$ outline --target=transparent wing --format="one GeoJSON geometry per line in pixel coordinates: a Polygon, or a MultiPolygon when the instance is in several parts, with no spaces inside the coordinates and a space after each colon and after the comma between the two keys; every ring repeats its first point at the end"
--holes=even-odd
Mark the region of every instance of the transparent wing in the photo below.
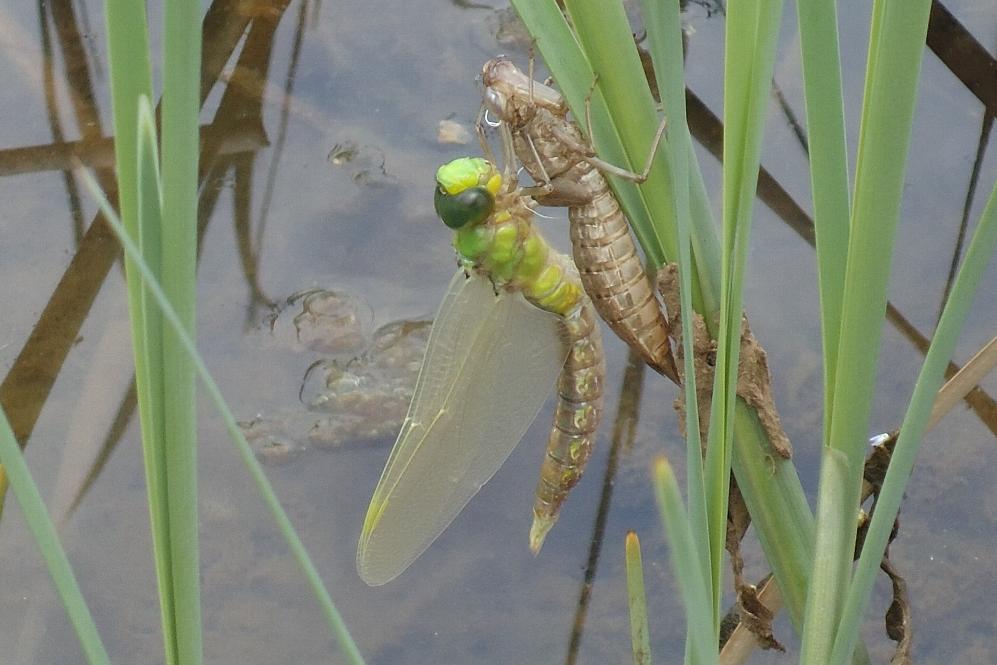
{"type": "Polygon", "coordinates": [[[382,585],[399,575],[435,540],[507,458],[538,413],[553,386],[566,355],[557,318],[526,303],[519,294],[495,294],[489,280],[479,277],[466,278],[460,270],[454,277],[435,320],[410,408],[367,510],[358,549],[357,570],[368,585],[382,585]]]}

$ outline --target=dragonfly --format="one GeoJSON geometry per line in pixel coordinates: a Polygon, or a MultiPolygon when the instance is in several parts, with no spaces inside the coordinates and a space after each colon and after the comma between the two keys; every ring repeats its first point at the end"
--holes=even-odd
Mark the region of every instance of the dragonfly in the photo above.
{"type": "Polygon", "coordinates": [[[375,489],[362,528],[356,560],[359,576],[371,586],[387,583],[404,571],[441,533],[506,460],[536,416],[556,382],[557,402],[535,496],[529,546],[537,554],[568,492],[579,481],[591,451],[601,415],[605,368],[597,316],[570,258],[551,248],[532,224],[536,203],[518,188],[509,147],[503,172],[485,158],[460,158],[442,166],[436,174],[435,210],[452,230],[459,264],[435,319],[409,411],[375,489]]]}
{"type": "MultiPolygon", "coordinates": [[[[515,153],[537,185],[531,190],[543,205],[568,206],[573,255],[583,284],[601,317],[620,338],[637,351],[649,366],[679,384],[679,379],[669,340],[669,327],[636,249],[627,221],[603,173],[607,173],[638,181],[645,179],[655,150],[664,132],[665,124],[660,124],[644,174],[636,174],[599,159],[583,138],[576,124],[567,117],[569,107],[560,93],[523,72],[507,58],[501,57],[487,61],[482,70],[483,108],[496,114],[511,133],[515,153]]],[[[478,128],[483,148],[487,151],[482,121],[478,120],[478,128]]]]}

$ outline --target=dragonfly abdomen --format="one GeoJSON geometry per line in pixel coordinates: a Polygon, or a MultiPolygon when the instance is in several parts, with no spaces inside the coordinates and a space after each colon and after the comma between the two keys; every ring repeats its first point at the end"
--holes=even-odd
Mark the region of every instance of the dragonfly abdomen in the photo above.
{"type": "Polygon", "coordinates": [[[597,429],[601,418],[605,370],[601,338],[593,307],[589,298],[584,298],[577,312],[563,319],[565,342],[570,350],[558,381],[558,401],[535,496],[533,524],[530,533],[530,548],[534,553],[538,552],[547,533],[556,521],[561,507],[569,492],[579,481],[592,452],[597,429]]]}

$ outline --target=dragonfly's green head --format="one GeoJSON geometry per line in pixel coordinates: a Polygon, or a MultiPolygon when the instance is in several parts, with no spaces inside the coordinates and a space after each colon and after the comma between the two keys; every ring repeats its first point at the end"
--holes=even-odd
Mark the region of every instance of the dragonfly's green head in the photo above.
{"type": "Polygon", "coordinates": [[[440,167],[436,175],[437,184],[434,201],[436,211],[445,224],[450,228],[457,229],[480,223],[490,216],[495,208],[495,199],[501,187],[502,179],[496,167],[485,159],[464,157],[452,161],[440,167]]]}

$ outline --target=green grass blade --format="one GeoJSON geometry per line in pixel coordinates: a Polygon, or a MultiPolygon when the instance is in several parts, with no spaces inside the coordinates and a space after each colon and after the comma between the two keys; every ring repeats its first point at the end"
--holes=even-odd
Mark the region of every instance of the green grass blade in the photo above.
{"type": "Polygon", "coordinates": [[[844,665],[850,658],[880,563],[926,428],[931,415],[933,402],[944,377],[944,371],[951,356],[985,270],[997,247],[997,185],[995,185],[986,208],[975,233],[938,324],[911,398],[864,543],[863,548],[844,607],[831,658],[833,664],[844,665]]]}
{"type": "MultiPolygon", "coordinates": [[[[162,258],[161,281],[165,294],[178,313],[188,334],[194,335],[196,311],[197,193],[200,91],[201,29],[201,7],[197,0],[174,0],[164,5],[162,128],[162,258]]],[[[164,432],[170,517],[170,540],[177,636],[177,654],[180,663],[198,665],[202,660],[197,503],[197,426],[195,393],[196,377],[191,358],[168,325],[163,328],[163,362],[165,371],[164,416],[170,425],[164,432]]]]}
{"type": "Polygon", "coordinates": [[[32,534],[47,565],[54,584],[76,633],[88,662],[92,665],[105,665],[110,663],[109,659],[92,617],[85,602],[65,552],[61,545],[54,525],[49,516],[40,493],[31,475],[5,413],[0,407],[0,460],[32,534]]]}
{"type": "Polygon", "coordinates": [[[851,222],[829,438],[825,450],[818,501],[818,526],[814,570],[807,608],[801,662],[824,665],[828,662],[849,580],[855,535],[855,512],[858,508],[867,428],[871,408],[895,232],[899,214],[921,59],[931,1],[875,0],[874,5],[856,169],[856,182],[851,222]]]}
{"type": "MultiPolygon", "coordinates": [[[[742,311],[742,284],[758,174],[761,148],[782,8],[781,0],[760,0],[756,2],[746,0],[731,5],[728,9],[724,83],[723,222],[721,296],[721,329],[726,328],[726,336],[722,331],[718,342],[718,370],[736,374],[742,311]]],[[[727,385],[724,409],[729,410],[733,402],[734,382],[727,385]]]]}
{"type": "Polygon", "coordinates": [[[134,227],[136,214],[137,178],[136,170],[138,105],[141,96],[152,97],[152,90],[145,3],[139,3],[128,0],[107,0],[105,12],[114,121],[116,166],[118,176],[121,217],[133,238],[138,236],[134,227]]]}
{"type": "MultiPolygon", "coordinates": [[[[142,327],[136,327],[133,314],[133,341],[144,351],[141,357],[136,354],[136,368],[141,361],[142,373],[135,372],[141,409],[143,399],[147,405],[149,428],[143,428],[143,457],[146,473],[153,540],[153,552],[158,578],[164,646],[167,663],[177,663],[177,614],[176,610],[170,509],[169,505],[168,466],[165,432],[165,394],[167,390],[164,374],[163,339],[163,319],[161,313],[142,288],[141,278],[134,264],[126,258],[126,269],[129,279],[129,300],[139,303],[137,315],[142,327]]],[[[140,248],[154,275],[162,274],[161,201],[158,149],[153,118],[148,99],[142,94],[137,108],[136,147],[135,167],[136,183],[136,222],[140,248]]]]}
{"type": "Polygon", "coordinates": [[[778,582],[789,615],[798,631],[802,629],[808,577],[812,566],[813,552],[814,520],[801,484],[792,462],[775,455],[768,446],[767,439],[755,415],[743,401],[738,401],[737,408],[732,466],[752,519],[752,523],[766,557],[778,582]]]}
{"type": "Polygon", "coordinates": [[[801,44],[815,228],[824,366],[824,438],[826,443],[829,433],[842,306],[845,266],[847,254],[849,209],[848,166],[838,38],[836,3],[832,0],[799,0],[797,4],[801,44]]]}
{"type": "Polygon", "coordinates": [[[634,665],[651,665],[652,661],[647,616],[646,598],[639,540],[635,532],[629,531],[625,540],[625,554],[626,572],[633,658],[634,665]]]}
{"type": "Polygon", "coordinates": [[[672,565],[684,605],[691,645],[688,651],[692,656],[691,662],[701,665],[716,663],[718,654],[712,615],[711,590],[703,582],[707,575],[701,564],[701,559],[695,545],[676,480],[670,464],[662,456],[654,462],[653,475],[656,495],[661,513],[663,526],[670,545],[672,565]]]}
{"type": "Polygon", "coordinates": [[[221,416],[232,441],[257,486],[266,505],[271,512],[288,546],[304,574],[326,618],[328,626],[337,640],[345,661],[353,665],[363,665],[364,661],[308,554],[276,496],[252,450],[198,352],[192,337],[185,331],[183,321],[170,303],[149,267],[142,258],[138,247],[129,236],[89,172],[80,171],[83,181],[100,206],[126,254],[133,262],[149,295],[161,310],[168,325],[172,328],[184,350],[191,358],[209,396],[221,416]]]}
{"type": "Polygon", "coordinates": [[[819,494],[816,515],[817,524],[813,570],[809,584],[804,627],[801,663],[827,663],[839,619],[843,599],[847,589],[840,590],[841,584],[847,587],[851,558],[843,556],[850,544],[853,548],[857,521],[858,502],[848,490],[852,476],[846,455],[840,450],[826,445],[823,450],[819,480],[819,494]]]}
{"type": "MultiPolygon", "coordinates": [[[[692,220],[690,200],[690,171],[698,169],[693,150],[686,115],[680,6],[677,0],[653,1],[645,0],[642,5],[648,32],[648,43],[665,112],[669,120],[669,156],[676,213],[677,259],[679,267],[680,305],[683,312],[693,312],[693,269],[691,227],[702,224],[712,225],[712,218],[692,220]]],[[[696,379],[694,364],[692,316],[683,316],[681,320],[685,383],[683,387],[686,409],[687,490],[692,533],[700,556],[706,559],[709,555],[709,539],[706,492],[702,459],[696,379]]]]}
{"type": "Polygon", "coordinates": [[[721,594],[722,555],[726,533],[727,504],[736,411],[736,390],[742,325],[742,288],[764,128],[781,13],[781,0],[761,0],[753,3],[746,0],[729,6],[725,50],[724,98],[723,223],[721,263],[720,325],[706,467],[706,484],[709,505],[711,568],[714,585],[714,614],[719,621],[721,594]]]}
{"type": "MultiPolygon", "coordinates": [[[[690,165],[696,165],[690,171],[690,220],[694,222],[691,233],[696,281],[692,286],[701,293],[702,307],[697,306],[697,312],[714,313],[719,311],[720,246],[716,231],[716,225],[713,217],[709,198],[702,173],[695,158],[695,154],[690,144],[689,149],[693,156],[690,160],[690,165]]],[[[707,327],[711,330],[713,319],[712,315],[706,317],[707,327]]]]}

